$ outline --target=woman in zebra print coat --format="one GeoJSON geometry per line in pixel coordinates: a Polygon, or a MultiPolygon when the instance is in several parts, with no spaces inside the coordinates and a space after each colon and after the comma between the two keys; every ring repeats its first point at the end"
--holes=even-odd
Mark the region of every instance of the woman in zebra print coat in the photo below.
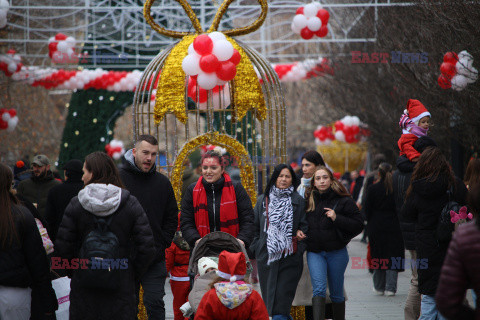
{"type": "Polygon", "coordinates": [[[305,213],[305,201],[295,190],[298,185],[297,179],[292,168],[284,164],[279,164],[275,169],[266,187],[264,195],[259,197],[255,207],[255,236],[250,248],[255,254],[257,261],[260,284],[263,298],[270,316],[275,320],[289,319],[290,310],[297,286],[303,267],[303,253],[306,247],[304,241],[307,230],[307,223],[305,213]]]}

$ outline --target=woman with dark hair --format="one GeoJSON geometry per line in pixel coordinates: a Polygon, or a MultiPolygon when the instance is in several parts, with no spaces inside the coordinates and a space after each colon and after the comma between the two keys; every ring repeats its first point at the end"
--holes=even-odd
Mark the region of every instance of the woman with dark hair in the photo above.
{"type": "Polygon", "coordinates": [[[55,319],[55,311],[58,307],[56,297],[50,281],[49,264],[36,223],[33,216],[25,207],[21,206],[19,201],[12,192],[13,181],[13,174],[10,168],[0,162],[0,319],[10,320],[37,319],[55,319]]]}
{"type": "Polygon", "coordinates": [[[148,267],[155,253],[153,235],[146,215],[138,200],[122,187],[117,168],[110,157],[106,154],[101,152],[95,152],[86,156],[83,171],[83,179],[85,186],[67,207],[58,232],[55,247],[58,255],[68,262],[72,267],[75,260],[78,268],[73,271],[70,296],[70,319],[133,319],[136,315],[135,290],[135,277],[139,279],[148,267]],[[93,239],[94,234],[100,232],[104,235],[105,242],[100,251],[105,250],[113,243],[117,243],[114,261],[103,261],[101,267],[93,265],[93,257],[87,266],[78,263],[79,256],[91,250],[92,243],[84,240],[93,239]],[[102,284],[85,280],[85,266],[91,276],[96,271],[106,270],[120,275],[115,289],[107,288],[102,284]],[[107,243],[105,235],[106,231],[109,236],[107,243]]]}
{"type": "Polygon", "coordinates": [[[306,190],[310,187],[310,182],[318,166],[325,166],[324,160],[318,152],[314,150],[309,150],[302,155],[301,162],[301,169],[303,173],[300,183],[296,191],[304,198],[306,190]]]}
{"type": "Polygon", "coordinates": [[[181,229],[183,237],[189,244],[192,248],[202,237],[211,232],[218,231],[229,233],[239,240],[239,242],[248,248],[253,236],[253,210],[250,198],[246,191],[240,183],[232,181],[230,177],[225,171],[225,162],[223,158],[217,151],[209,150],[203,156],[201,160],[202,175],[197,182],[193,183],[187,188],[182,200],[181,211],[181,229]]]}
{"type": "Polygon", "coordinates": [[[270,179],[267,184],[264,194],[258,198],[254,211],[255,211],[255,236],[250,249],[256,256],[262,296],[270,316],[275,320],[289,319],[290,310],[298,282],[302,273],[303,265],[302,259],[305,248],[304,240],[307,229],[307,223],[305,219],[304,200],[295,190],[298,184],[293,169],[285,164],[279,164],[275,168],[270,179]]]}
{"type": "Polygon", "coordinates": [[[395,211],[395,205],[393,193],[392,176],[392,166],[384,161],[378,168],[378,174],[379,182],[368,187],[364,208],[366,215],[371,252],[371,256],[374,263],[373,281],[374,287],[373,291],[378,295],[394,296],[396,292],[397,286],[398,272],[404,270],[403,263],[405,255],[405,250],[398,217],[395,211]]]}
{"type": "Polygon", "coordinates": [[[442,242],[438,240],[436,232],[442,210],[449,200],[455,200],[458,204],[464,204],[467,191],[463,183],[454,178],[449,164],[439,148],[429,147],[422,152],[412,174],[410,184],[407,190],[405,203],[402,209],[402,214],[406,220],[416,223],[415,242],[418,261],[429,264],[424,266],[420,264],[418,270],[418,292],[422,295],[420,320],[431,319],[444,319],[437,310],[434,299],[439,279],[441,269],[448,247],[448,242],[442,242]],[[454,193],[451,199],[448,192],[454,193]]]}
{"type": "Polygon", "coordinates": [[[476,158],[472,158],[468,163],[465,175],[464,182],[468,190],[469,188],[477,184],[479,184],[480,186],[480,159],[476,158]]]}
{"type": "Polygon", "coordinates": [[[476,184],[471,187],[468,196],[468,202],[469,208],[472,212],[476,221],[459,225],[453,236],[442,268],[435,300],[439,311],[448,319],[478,319],[480,316],[480,309],[476,308],[472,309],[469,305],[464,303],[467,290],[471,287],[478,295],[480,292],[480,221],[479,217],[480,213],[480,184],[476,184]]]}
{"type": "Polygon", "coordinates": [[[320,166],[314,174],[311,183],[310,192],[306,193],[307,207],[306,212],[309,230],[307,240],[307,258],[313,289],[313,297],[312,302],[314,319],[325,319],[325,303],[327,280],[329,287],[333,311],[333,320],[345,319],[344,275],[349,259],[346,246],[352,238],[359,234],[363,228],[363,221],[355,202],[342,184],[336,179],[328,168],[320,166]]]}

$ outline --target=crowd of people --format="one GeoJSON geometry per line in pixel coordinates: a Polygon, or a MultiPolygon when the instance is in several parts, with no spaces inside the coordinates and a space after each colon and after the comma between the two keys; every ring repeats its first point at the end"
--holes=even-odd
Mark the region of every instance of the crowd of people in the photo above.
{"type": "Polygon", "coordinates": [[[0,319],[54,319],[58,304],[52,285],[51,260],[63,261],[59,274],[71,278],[69,319],[136,319],[140,296],[149,319],[165,319],[165,282],[168,277],[174,297],[173,304],[175,320],[183,319],[194,311],[194,319],[291,319],[291,306],[305,306],[306,319],[346,319],[345,273],[349,260],[347,244],[365,229],[363,240],[368,240],[368,256],[372,277],[373,294],[391,296],[397,293],[398,272],[410,269],[412,276],[405,307],[405,319],[464,319],[477,317],[480,313],[465,303],[465,291],[480,289],[478,272],[480,228],[476,220],[463,224],[469,218],[463,217],[456,223],[449,222],[459,207],[466,205],[475,218],[480,211],[480,159],[471,158],[463,181],[454,175],[446,158],[427,133],[431,115],[419,100],[409,100],[406,111],[399,122],[404,132],[398,143],[400,151],[395,170],[382,156],[375,156],[373,170],[367,173],[356,171],[337,179],[320,154],[312,149],[302,156],[300,174],[287,164],[276,165],[256,203],[252,202],[242,183],[228,174],[226,162],[217,150],[206,151],[201,158],[199,176],[187,170],[179,208],[169,179],[157,171],[158,140],[150,135],[140,135],[133,148],[125,153],[122,165],[118,167],[108,155],[102,152],[90,153],[83,161],[71,160],[63,167],[65,180],[61,182],[53,176],[48,157],[39,154],[33,158],[31,171],[25,171],[27,165],[18,162],[13,169],[0,163],[0,319]],[[215,257],[201,257],[192,276],[191,255],[212,233],[228,233],[239,250],[228,252],[220,244],[215,257]],[[198,305],[190,306],[189,294],[196,279],[210,279],[198,305]],[[257,267],[261,294],[257,293],[249,280],[251,262],[257,267]],[[411,259],[405,259],[406,249],[411,259]]]}

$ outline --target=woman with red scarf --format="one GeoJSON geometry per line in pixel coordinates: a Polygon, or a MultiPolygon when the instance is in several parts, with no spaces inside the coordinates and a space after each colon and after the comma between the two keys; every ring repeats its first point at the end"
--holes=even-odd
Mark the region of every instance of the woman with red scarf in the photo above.
{"type": "Polygon", "coordinates": [[[201,161],[201,165],[202,175],[197,182],[190,185],[185,192],[182,202],[181,209],[181,230],[184,238],[192,248],[202,237],[211,232],[218,231],[229,233],[238,239],[240,243],[248,247],[253,237],[253,222],[254,214],[250,198],[243,186],[239,183],[232,181],[230,177],[225,171],[225,163],[221,155],[213,149],[206,152],[201,161]]]}

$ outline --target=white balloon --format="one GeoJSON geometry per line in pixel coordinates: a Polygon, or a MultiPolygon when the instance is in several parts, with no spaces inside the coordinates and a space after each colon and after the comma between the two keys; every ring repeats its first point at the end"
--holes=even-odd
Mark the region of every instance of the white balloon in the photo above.
{"type": "Polygon", "coordinates": [[[217,78],[217,83],[215,83],[219,86],[222,86],[228,83],[227,81],[223,81],[223,80],[217,78]]]}
{"type": "Polygon", "coordinates": [[[473,59],[473,56],[465,50],[461,51],[458,55],[459,60],[463,58],[473,59]]]}
{"type": "Polygon", "coordinates": [[[344,131],[336,131],[335,134],[335,139],[342,142],[345,142],[345,136],[343,132],[344,131]]]}
{"type": "Polygon", "coordinates": [[[7,11],[5,10],[1,10],[0,8],[0,20],[6,19],[7,17],[7,11]]]}
{"type": "Polygon", "coordinates": [[[314,32],[319,30],[320,29],[322,24],[320,18],[316,17],[309,18],[307,21],[307,26],[309,30],[314,31],[314,32]]]}
{"type": "Polygon", "coordinates": [[[213,45],[212,53],[217,57],[219,61],[225,61],[229,60],[232,56],[234,51],[234,49],[232,45],[229,41],[225,40],[217,40],[213,45]]]}
{"type": "Polygon", "coordinates": [[[474,83],[478,78],[478,70],[476,68],[472,67],[471,67],[469,71],[470,71],[468,75],[466,75],[467,81],[469,83],[474,83]]]}
{"type": "Polygon", "coordinates": [[[10,114],[8,112],[4,112],[6,113],[3,113],[2,118],[3,121],[8,122],[11,118],[10,114]]]}
{"type": "Polygon", "coordinates": [[[48,41],[49,43],[57,41],[55,39],[55,38],[56,37],[50,37],[48,41]]]}
{"type": "Polygon", "coordinates": [[[55,51],[52,56],[52,62],[57,63],[65,63],[66,58],[66,54],[63,53],[58,51],[55,51]]]}
{"type": "Polygon", "coordinates": [[[19,116],[16,116],[12,118],[8,121],[10,127],[11,124],[13,127],[17,127],[15,126],[17,125],[19,120],[18,117],[19,116]]]}
{"type": "Polygon", "coordinates": [[[304,15],[309,18],[316,16],[316,15],[318,11],[318,7],[313,3],[309,3],[311,4],[307,4],[304,8],[304,15]]]}
{"type": "Polygon", "coordinates": [[[8,11],[9,7],[9,2],[6,0],[0,0],[0,10],[3,10],[8,11]]]}
{"type": "Polygon", "coordinates": [[[71,48],[75,46],[76,42],[76,39],[70,36],[65,39],[67,40],[65,40],[69,47],[71,47],[71,48]]]}
{"type": "Polygon", "coordinates": [[[465,76],[461,75],[457,75],[453,77],[451,81],[452,87],[454,89],[458,91],[460,91],[464,89],[468,84],[467,78],[465,76]]]}
{"type": "Polygon", "coordinates": [[[190,76],[200,74],[201,70],[199,66],[199,60],[198,56],[189,54],[183,59],[182,64],[182,68],[185,73],[190,76]]]}
{"type": "Polygon", "coordinates": [[[57,45],[57,49],[58,51],[66,53],[69,48],[69,47],[66,41],[59,41],[57,45]]]}
{"type": "Polygon", "coordinates": [[[217,31],[213,32],[208,34],[208,35],[214,43],[215,42],[219,40],[226,40],[226,36],[222,33],[217,31]]]}
{"type": "Polygon", "coordinates": [[[191,55],[195,53],[196,53],[193,46],[193,43],[191,43],[188,48],[187,50],[189,55],[191,55]]]}
{"type": "Polygon", "coordinates": [[[316,2],[312,2],[312,4],[314,4],[317,8],[318,9],[322,9],[322,5],[318,2],[314,1],[316,2]]]}
{"type": "Polygon", "coordinates": [[[116,83],[114,84],[113,85],[113,91],[117,92],[121,91],[121,87],[120,83],[116,83]]]}
{"type": "Polygon", "coordinates": [[[198,75],[197,79],[198,85],[202,88],[206,90],[210,90],[214,88],[217,84],[217,77],[215,73],[202,73],[198,75]]]}
{"type": "Polygon", "coordinates": [[[296,27],[296,26],[293,22],[292,20],[291,27],[292,31],[297,34],[301,34],[300,33],[302,29],[303,28],[300,28],[296,27]]]}
{"type": "Polygon", "coordinates": [[[16,72],[17,68],[17,64],[14,62],[12,62],[8,64],[8,70],[11,74],[12,73],[16,72]]]}
{"type": "Polygon", "coordinates": [[[113,152],[113,156],[112,154],[113,159],[118,160],[121,158],[122,154],[119,152],[115,152],[114,154],[113,152]]]}
{"type": "Polygon", "coordinates": [[[353,125],[358,126],[360,125],[360,120],[357,116],[353,116],[353,125]]]}
{"type": "Polygon", "coordinates": [[[328,138],[324,140],[324,144],[327,145],[331,145],[332,144],[332,140],[328,138]]]}
{"type": "Polygon", "coordinates": [[[295,15],[295,16],[293,19],[293,24],[296,26],[294,27],[301,30],[307,26],[307,18],[303,15],[297,14],[299,15],[295,15]]]}

